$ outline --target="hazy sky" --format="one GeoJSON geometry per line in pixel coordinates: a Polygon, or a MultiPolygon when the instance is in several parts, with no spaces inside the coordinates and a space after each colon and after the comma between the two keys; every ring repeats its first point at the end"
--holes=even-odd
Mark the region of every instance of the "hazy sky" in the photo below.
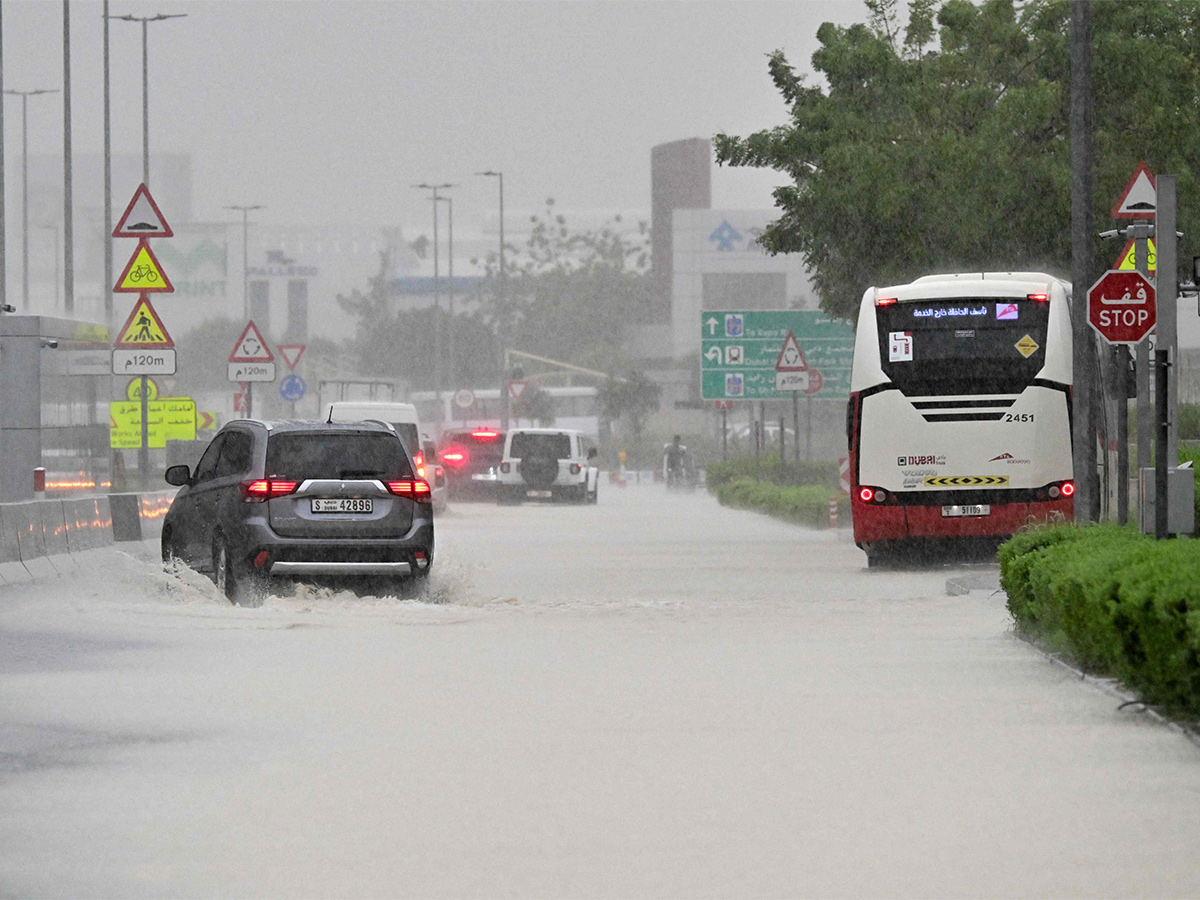
{"type": "MultiPolygon", "coordinates": [[[[867,13],[861,0],[806,2],[203,2],[111,0],[110,14],[187,13],[187,17],[149,25],[150,150],[193,153],[195,218],[231,221],[226,204],[263,204],[260,221],[273,225],[343,223],[425,225],[429,200],[409,186],[421,182],[457,182],[455,217],[468,230],[496,208],[496,181],[472,174],[485,168],[504,171],[507,210],[535,210],[550,195],[564,208],[618,210],[649,215],[650,148],[657,143],[726,131],[742,133],[784,122],[787,111],[767,76],[765,54],[782,46],[793,63],[808,72],[820,23],[864,21],[867,13]]],[[[52,0],[8,0],[3,6],[5,89],[62,87],[62,3],[52,0]]],[[[102,152],[102,3],[71,0],[73,138],[75,153],[102,152]]],[[[116,20],[110,24],[114,152],[141,152],[141,26],[116,20]]],[[[774,173],[716,170],[713,203],[728,207],[769,207],[774,173]]],[[[30,153],[61,152],[63,119],[60,94],[29,99],[30,153]]],[[[7,97],[5,126],[9,186],[20,162],[20,101],[7,97]]],[[[102,197],[102,186],[76,182],[75,194],[102,197]]]]}

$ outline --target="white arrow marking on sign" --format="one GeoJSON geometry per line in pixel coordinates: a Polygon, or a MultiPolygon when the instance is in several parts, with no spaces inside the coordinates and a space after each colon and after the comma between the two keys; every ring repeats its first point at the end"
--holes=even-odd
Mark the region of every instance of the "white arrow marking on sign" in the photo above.
{"type": "Polygon", "coordinates": [[[705,354],[705,358],[720,365],[722,356],[721,349],[716,346],[712,346],[705,354]]]}
{"type": "Polygon", "coordinates": [[[719,322],[715,317],[711,317],[704,323],[709,326],[710,332],[710,336],[715,335],[715,330],[719,322]]]}

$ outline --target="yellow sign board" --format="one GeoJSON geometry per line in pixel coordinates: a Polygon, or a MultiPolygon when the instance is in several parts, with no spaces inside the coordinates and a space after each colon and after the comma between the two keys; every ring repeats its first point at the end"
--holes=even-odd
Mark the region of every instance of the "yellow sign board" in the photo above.
{"type": "MultiPolygon", "coordinates": [[[[149,448],[164,448],[168,440],[196,440],[196,414],[195,401],[191,398],[166,398],[147,403],[147,435],[149,448]]],[[[110,446],[114,449],[132,449],[141,447],[141,404],[137,401],[115,401],[110,403],[110,446]]]]}
{"type": "Polygon", "coordinates": [[[160,318],[144,294],[134,306],[114,345],[119,348],[173,348],[174,344],[160,318]]]}
{"type": "Polygon", "coordinates": [[[1027,359],[1041,347],[1030,335],[1026,334],[1013,346],[1027,359]]]}
{"type": "MultiPolygon", "coordinates": [[[[1135,243],[1131,238],[1126,245],[1114,268],[1118,270],[1132,271],[1136,269],[1135,260],[1135,243]]],[[[1156,247],[1153,239],[1147,239],[1147,268],[1150,273],[1156,272],[1156,247]]]]}
{"type": "Polygon", "coordinates": [[[925,486],[936,487],[979,487],[1006,486],[1010,483],[1008,476],[986,475],[988,476],[931,476],[924,479],[925,486]]]}
{"type": "MultiPolygon", "coordinates": [[[[131,379],[127,386],[126,393],[127,399],[133,401],[140,400],[141,394],[142,377],[136,377],[131,379]]],[[[153,401],[158,399],[158,386],[154,379],[148,377],[145,378],[146,386],[146,397],[148,401],[153,401]]]]}
{"type": "Polygon", "coordinates": [[[173,292],[173,286],[144,238],[143,238],[114,287],[113,292],[173,292]]]}

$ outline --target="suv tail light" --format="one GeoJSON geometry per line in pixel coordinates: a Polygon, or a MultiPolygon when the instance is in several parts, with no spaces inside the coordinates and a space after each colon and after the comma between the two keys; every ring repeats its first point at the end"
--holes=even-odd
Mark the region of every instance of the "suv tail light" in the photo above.
{"type": "Polygon", "coordinates": [[[392,494],[419,502],[429,501],[431,497],[431,488],[427,481],[420,479],[403,480],[386,482],[388,489],[392,494]]]}
{"type": "Polygon", "coordinates": [[[444,464],[453,467],[459,467],[465,465],[468,460],[468,455],[466,449],[457,445],[451,445],[442,452],[441,457],[444,464]]]}
{"type": "Polygon", "coordinates": [[[257,479],[255,480],[240,481],[239,486],[244,502],[263,502],[272,498],[292,494],[300,482],[270,479],[257,479]]]}

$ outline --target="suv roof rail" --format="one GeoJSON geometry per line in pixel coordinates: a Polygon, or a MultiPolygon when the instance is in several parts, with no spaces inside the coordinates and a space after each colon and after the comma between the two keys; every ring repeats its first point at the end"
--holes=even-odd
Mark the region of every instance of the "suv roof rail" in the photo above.
{"type": "Polygon", "coordinates": [[[394,432],[395,430],[394,426],[390,423],[379,419],[371,418],[360,420],[362,421],[381,425],[394,432]]]}

